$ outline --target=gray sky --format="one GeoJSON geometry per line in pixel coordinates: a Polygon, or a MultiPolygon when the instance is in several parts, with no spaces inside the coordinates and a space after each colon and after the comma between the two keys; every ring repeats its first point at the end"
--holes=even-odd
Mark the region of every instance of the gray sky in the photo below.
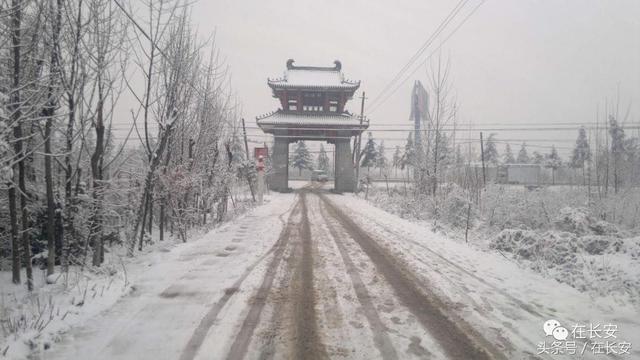
{"type": "MultiPolygon", "coordinates": [[[[640,110],[640,0],[551,0],[539,1],[487,0],[469,20],[442,47],[443,56],[450,56],[453,85],[460,105],[460,122],[474,122],[478,127],[497,123],[514,125],[594,122],[597,104],[603,107],[606,99],[613,100],[619,87],[621,107],[631,106],[631,120],[638,125],[640,110]]],[[[245,119],[255,127],[254,116],[276,109],[279,105],[271,96],[265,78],[283,74],[286,59],[294,58],[297,64],[330,66],[335,59],[341,60],[346,77],[360,79],[370,101],[377,95],[436,28],[457,2],[408,0],[380,1],[353,0],[349,1],[199,0],[192,13],[200,32],[205,35],[217,30],[217,42],[232,71],[232,85],[243,105],[245,119]]],[[[426,81],[426,68],[422,67],[390,99],[370,115],[373,129],[376,123],[409,125],[409,95],[414,78],[426,81]]],[[[529,144],[551,145],[549,140],[557,139],[557,147],[570,147],[578,131],[566,132],[498,132],[499,137],[505,139],[530,139],[529,144]]],[[[405,138],[407,133],[374,133],[374,137],[405,138]]],[[[351,112],[359,112],[359,100],[354,99],[350,106],[351,112]]],[[[470,11],[480,0],[470,0],[463,13],[470,11]]],[[[399,143],[387,140],[387,149],[399,143]]],[[[443,38],[455,27],[451,24],[444,33],[443,38]]],[[[430,54],[435,44],[424,55],[430,54]]]]}

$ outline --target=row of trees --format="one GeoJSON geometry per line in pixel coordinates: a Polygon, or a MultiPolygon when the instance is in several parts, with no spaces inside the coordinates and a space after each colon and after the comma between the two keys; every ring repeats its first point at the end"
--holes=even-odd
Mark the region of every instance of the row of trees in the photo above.
{"type": "Polygon", "coordinates": [[[36,252],[46,259],[47,274],[53,274],[59,264],[63,273],[71,265],[99,265],[104,261],[106,245],[123,245],[131,256],[147,243],[155,225],[162,241],[167,229],[186,241],[186,232],[191,226],[207,224],[207,214],[215,214],[215,220],[222,220],[233,185],[248,168],[244,149],[238,148],[237,109],[230,96],[227,72],[213,41],[198,42],[198,35],[190,24],[189,5],[179,0],[150,0],[133,4],[112,0],[1,0],[0,5],[0,118],[0,173],[3,186],[0,199],[0,266],[11,262],[14,283],[21,283],[21,267],[26,268],[27,286],[33,288],[32,255],[36,252]],[[133,99],[133,105],[121,105],[121,98],[133,99]],[[145,15],[135,21],[137,12],[145,15]]]}
{"type": "MultiPolygon", "coordinates": [[[[477,154],[470,149],[467,156],[462,150],[462,145],[457,145],[455,151],[449,145],[446,132],[440,135],[441,140],[440,147],[442,156],[439,164],[448,168],[465,166],[469,163],[479,163],[483,158],[487,166],[493,166],[515,164],[536,164],[550,169],[554,172],[562,167],[581,171],[585,186],[590,171],[598,170],[598,174],[593,174],[595,182],[597,176],[605,184],[609,181],[616,193],[625,176],[629,181],[633,175],[638,173],[638,163],[639,139],[635,137],[629,137],[625,135],[624,127],[620,125],[613,115],[609,115],[608,124],[599,129],[599,133],[607,132],[603,145],[602,138],[598,139],[597,149],[593,151],[591,143],[596,142],[589,137],[587,127],[579,128],[575,144],[568,158],[564,159],[560,156],[555,146],[551,145],[546,153],[534,151],[529,155],[527,143],[522,143],[516,157],[513,152],[509,143],[505,144],[503,154],[499,153],[497,145],[501,142],[496,139],[496,134],[490,134],[483,144],[484,154],[477,154]],[[596,161],[601,166],[599,171],[596,165],[596,161]],[[594,158],[594,151],[598,154],[594,158]]],[[[417,159],[413,138],[413,134],[409,134],[403,152],[398,145],[393,156],[392,166],[396,168],[415,167],[417,159]]],[[[368,159],[375,159],[375,141],[370,137],[366,149],[369,153],[368,159]]],[[[376,164],[374,160],[369,164],[376,164]]]]}
{"type": "Polygon", "coordinates": [[[330,160],[323,144],[321,144],[314,163],[312,155],[304,141],[298,141],[296,144],[290,160],[290,166],[299,170],[299,176],[304,169],[312,170],[316,169],[325,171],[327,173],[331,172],[330,160]]]}

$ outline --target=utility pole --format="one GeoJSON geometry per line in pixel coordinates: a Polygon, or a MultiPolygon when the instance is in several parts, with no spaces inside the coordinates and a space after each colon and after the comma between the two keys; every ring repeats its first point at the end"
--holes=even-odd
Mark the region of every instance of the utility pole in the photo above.
{"type": "Polygon", "coordinates": [[[420,168],[422,164],[422,153],[421,130],[421,119],[420,108],[418,102],[418,95],[414,88],[413,96],[413,100],[414,130],[414,150],[415,154],[414,175],[414,185],[417,190],[419,182],[421,175],[420,168]]]}
{"type": "Polygon", "coordinates": [[[247,160],[249,160],[249,156],[248,143],[246,131],[245,122],[244,118],[241,118],[243,133],[244,142],[246,155],[247,156],[247,160]]]}
{"type": "Polygon", "coordinates": [[[423,119],[427,119],[429,106],[429,101],[428,94],[419,80],[415,80],[412,92],[411,103],[412,103],[411,116],[414,123],[414,149],[415,153],[414,162],[414,180],[416,184],[419,184],[424,175],[422,166],[427,164],[424,164],[423,151],[421,123],[422,123],[423,119]]]}
{"type": "Polygon", "coordinates": [[[485,166],[484,151],[483,138],[483,134],[484,133],[480,132],[480,136],[481,154],[482,168],[483,182],[483,186],[486,187],[486,177],[485,166]]]}
{"type": "MultiPolygon", "coordinates": [[[[244,142],[247,162],[249,161],[250,156],[248,148],[248,143],[244,118],[241,118],[242,124],[244,142]]],[[[256,199],[254,192],[253,187],[249,173],[247,173],[247,179],[252,198],[255,203],[256,199]]]]}
{"type": "MultiPolygon", "coordinates": [[[[357,137],[357,146],[355,150],[355,168],[356,172],[355,177],[355,192],[358,193],[359,175],[360,166],[361,150],[361,131],[357,137]]],[[[361,98],[360,126],[362,128],[364,117],[364,110],[366,95],[367,94],[363,91],[361,98]]]]}

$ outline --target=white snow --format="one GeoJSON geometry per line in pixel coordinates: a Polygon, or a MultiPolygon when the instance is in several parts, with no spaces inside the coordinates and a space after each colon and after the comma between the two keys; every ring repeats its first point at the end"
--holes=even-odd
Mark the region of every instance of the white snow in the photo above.
{"type": "Polygon", "coordinates": [[[315,125],[324,126],[334,126],[338,127],[343,126],[356,127],[360,127],[360,119],[354,116],[344,114],[336,115],[329,115],[321,113],[315,114],[305,114],[287,113],[280,111],[279,111],[257,119],[257,124],[262,127],[266,125],[298,125],[311,126],[315,125]]]}
{"type": "MultiPolygon", "coordinates": [[[[102,276],[76,272],[70,276],[69,283],[77,284],[67,290],[63,289],[62,280],[58,279],[57,284],[40,287],[46,278],[36,273],[38,292],[30,295],[20,286],[3,286],[0,316],[9,311],[14,318],[31,315],[38,299],[41,304],[51,301],[58,315],[41,333],[31,329],[16,336],[0,338],[0,353],[8,347],[6,358],[11,359],[24,359],[27,355],[44,359],[115,359],[126,353],[128,358],[138,358],[141,353],[147,358],[177,358],[203,316],[228,288],[252,265],[262,258],[276,241],[294,199],[294,194],[271,194],[265,197],[265,205],[254,209],[195,240],[183,244],[167,241],[156,244],[155,249],[148,248],[148,253],[129,259],[122,259],[127,274],[117,268],[112,269],[113,276],[102,276]]],[[[231,311],[236,306],[240,312],[251,292],[243,289],[236,295],[239,299],[224,311],[231,311]]],[[[261,262],[242,285],[250,289],[262,276],[261,262]]],[[[230,338],[234,323],[215,327],[218,333],[230,338]]],[[[5,273],[1,284],[10,284],[10,274],[5,273]]]]}
{"type": "MultiPolygon", "coordinates": [[[[34,358],[49,359],[178,358],[198,327],[205,332],[196,358],[209,359],[224,357],[252,298],[261,283],[272,246],[277,240],[297,195],[272,193],[266,197],[266,203],[197,239],[184,244],[168,242],[159,243],[147,253],[120,263],[112,261],[102,274],[72,273],[69,279],[56,279],[55,284],[43,285],[47,277],[38,269],[35,278],[42,287],[35,295],[27,295],[22,286],[3,287],[0,313],[5,319],[8,311],[14,320],[22,315],[29,318],[39,306],[48,319],[54,312],[53,320],[41,331],[27,329],[15,337],[0,339],[0,352],[8,346],[7,359],[22,359],[29,355],[34,358]],[[207,325],[206,319],[224,295],[232,291],[233,297],[207,325]],[[64,291],[64,282],[72,285],[64,291]]],[[[329,199],[342,208],[376,240],[416,274],[425,285],[424,291],[433,292],[489,340],[517,358],[528,358],[538,353],[538,343],[549,342],[542,325],[551,318],[569,329],[576,325],[617,325],[616,340],[640,345],[640,315],[639,310],[613,296],[592,297],[567,285],[541,275],[493,251],[480,249],[433,232],[426,223],[410,221],[384,211],[355,196],[328,194],[329,199]]],[[[331,261],[325,273],[317,274],[316,281],[320,288],[326,283],[338,284],[336,289],[354,299],[353,289],[340,280],[346,273],[345,265],[336,256],[337,248],[329,240],[328,229],[317,212],[310,211],[311,233],[320,243],[318,250],[321,261],[331,261]]],[[[395,308],[380,315],[394,343],[409,347],[411,338],[428,338],[420,327],[395,320],[412,318],[402,304],[384,303],[377,306],[395,308]]],[[[353,342],[350,346],[371,347],[368,328],[331,329],[324,319],[330,319],[331,308],[324,308],[320,326],[326,329],[328,343],[353,342]]],[[[376,278],[373,266],[364,254],[351,248],[354,263],[366,270],[360,276],[373,297],[393,301],[394,295],[376,278]]],[[[356,323],[367,324],[354,300],[337,298],[338,307],[356,323]]],[[[432,353],[442,355],[437,343],[422,342],[432,353]]],[[[319,208],[317,197],[308,196],[309,209],[319,208]]],[[[640,354],[632,345],[630,358],[638,358],[640,354]]],[[[309,183],[291,181],[290,186],[296,188],[309,183]]],[[[542,358],[559,359],[563,356],[542,354],[542,358]]],[[[599,358],[587,350],[585,358],[599,358]]],[[[333,302],[321,300],[320,305],[333,302]]]]}
{"type": "MultiPolygon", "coordinates": [[[[480,250],[463,243],[456,242],[430,230],[426,224],[412,222],[386,212],[357,197],[349,196],[331,196],[332,200],[350,214],[382,243],[432,286],[429,290],[440,294],[460,310],[460,315],[493,341],[506,347],[513,346],[524,356],[528,353],[537,354],[537,345],[541,342],[551,343],[545,336],[542,326],[548,319],[555,319],[569,329],[576,324],[582,325],[611,324],[618,325],[617,341],[626,341],[636,345],[630,358],[640,356],[640,311],[631,304],[619,302],[617,298],[609,296],[594,298],[567,285],[544,277],[494,252],[480,250]]],[[[593,356],[599,358],[587,351],[585,355],[593,356]]],[[[563,358],[554,354],[551,358],[563,358]]]]}
{"type": "Polygon", "coordinates": [[[283,78],[271,79],[268,80],[270,84],[282,87],[315,87],[346,88],[350,89],[359,87],[359,82],[353,81],[345,80],[342,72],[338,71],[325,69],[321,70],[305,69],[290,69],[285,71],[283,78]]]}

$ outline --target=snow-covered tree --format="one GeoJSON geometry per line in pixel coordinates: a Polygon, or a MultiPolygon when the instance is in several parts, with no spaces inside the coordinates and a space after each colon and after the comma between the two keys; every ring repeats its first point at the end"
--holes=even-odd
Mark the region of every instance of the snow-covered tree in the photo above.
{"type": "Polygon", "coordinates": [[[580,127],[578,137],[576,141],[576,144],[573,150],[570,162],[570,166],[575,169],[582,169],[583,184],[586,184],[585,173],[585,163],[591,160],[591,152],[589,143],[587,137],[586,130],[584,127],[580,127]]]}
{"type": "Polygon", "coordinates": [[[540,152],[536,151],[535,150],[532,154],[531,160],[530,161],[534,164],[544,165],[545,157],[540,152]]]}
{"type": "Polygon", "coordinates": [[[609,118],[609,132],[611,139],[611,152],[613,159],[614,192],[617,194],[621,183],[621,178],[620,174],[622,165],[623,157],[625,154],[625,135],[624,130],[618,123],[618,122],[614,116],[610,115],[609,118]]]}
{"type": "Polygon", "coordinates": [[[589,143],[587,137],[586,130],[583,126],[579,130],[578,138],[577,138],[575,146],[572,153],[571,162],[571,167],[576,168],[583,168],[586,162],[590,160],[591,156],[591,152],[589,143]]]}
{"type": "Polygon", "coordinates": [[[442,132],[439,136],[437,158],[438,167],[446,166],[452,164],[455,160],[455,153],[453,148],[452,150],[449,138],[446,133],[442,132]]]}
{"type": "Polygon", "coordinates": [[[368,139],[366,144],[362,152],[363,154],[360,167],[367,167],[367,171],[369,172],[370,167],[375,166],[377,157],[377,147],[370,131],[368,134],[368,139]]]}
{"type": "Polygon", "coordinates": [[[409,133],[404,149],[403,155],[402,156],[402,160],[400,164],[401,169],[405,169],[405,167],[414,166],[415,158],[415,147],[412,133],[409,133]]]}
{"type": "Polygon", "coordinates": [[[397,174],[397,169],[401,166],[402,160],[402,153],[400,149],[400,146],[396,145],[394,153],[392,160],[392,165],[396,172],[396,176],[397,174]]]}
{"type": "Polygon", "coordinates": [[[324,170],[322,171],[328,172],[329,170],[329,158],[324,148],[323,144],[320,145],[320,150],[317,159],[317,169],[324,170]]]}
{"type": "Polygon", "coordinates": [[[484,162],[490,164],[497,165],[499,161],[499,157],[495,141],[495,133],[491,133],[485,142],[484,147],[484,162]]]}
{"type": "Polygon", "coordinates": [[[456,147],[455,160],[455,164],[457,167],[461,167],[464,165],[465,161],[465,159],[462,153],[462,150],[461,145],[457,145],[456,147]]]}
{"type": "Polygon", "coordinates": [[[382,140],[381,140],[376,152],[375,167],[377,167],[380,171],[380,175],[382,175],[384,169],[385,170],[388,166],[388,162],[386,158],[385,151],[384,141],[382,140]]]}
{"type": "Polygon", "coordinates": [[[526,143],[523,142],[519,151],[517,159],[517,162],[521,164],[528,164],[531,160],[529,157],[526,147],[526,143]]]}
{"type": "Polygon", "coordinates": [[[313,164],[310,153],[304,141],[299,141],[296,145],[291,161],[291,166],[298,169],[300,176],[303,169],[313,169],[313,164]]]}
{"type": "Polygon", "coordinates": [[[506,144],[505,149],[505,151],[503,157],[503,162],[506,164],[513,164],[517,161],[516,160],[511,149],[511,148],[510,144],[506,144]]]}
{"type": "Polygon", "coordinates": [[[555,147],[556,146],[552,146],[550,153],[547,156],[544,162],[545,167],[553,169],[552,170],[552,184],[555,184],[555,174],[556,170],[562,166],[562,161],[555,147]]]}
{"type": "Polygon", "coordinates": [[[243,140],[238,134],[235,134],[232,139],[231,144],[231,157],[232,155],[231,161],[234,168],[240,169],[245,160],[245,152],[243,140]]]}

